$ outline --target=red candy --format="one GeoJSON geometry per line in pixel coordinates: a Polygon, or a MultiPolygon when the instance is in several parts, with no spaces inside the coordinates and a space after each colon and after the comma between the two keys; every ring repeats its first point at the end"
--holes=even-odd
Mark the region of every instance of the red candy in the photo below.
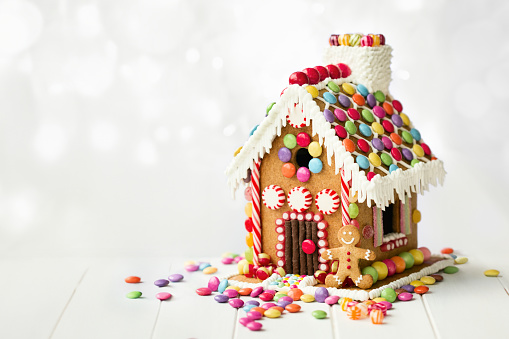
{"type": "Polygon", "coordinates": [[[379,34],[380,41],[380,45],[382,46],[385,45],[385,36],[383,34],[379,34]]]}
{"type": "Polygon", "coordinates": [[[386,264],[388,271],[388,272],[387,276],[391,276],[395,274],[396,272],[396,267],[395,263],[391,260],[390,259],[386,259],[382,261],[382,262],[386,264]]]}
{"type": "Polygon", "coordinates": [[[369,152],[370,148],[368,143],[364,139],[360,139],[357,141],[357,145],[361,151],[365,152],[365,153],[369,152]]]}
{"type": "Polygon", "coordinates": [[[290,85],[294,84],[303,85],[309,83],[309,82],[308,78],[306,74],[302,72],[295,72],[290,75],[289,82],[290,85]]]}
{"type": "Polygon", "coordinates": [[[383,120],[382,123],[382,125],[386,132],[393,133],[394,131],[394,127],[392,123],[388,120],[383,120]]]}
{"type": "Polygon", "coordinates": [[[423,285],[415,287],[414,292],[421,295],[427,293],[429,290],[430,289],[426,286],[423,285]]]}
{"type": "Polygon", "coordinates": [[[319,81],[320,83],[320,74],[316,69],[312,68],[305,68],[302,72],[306,74],[308,79],[309,79],[309,84],[312,85],[318,84],[319,81]]]}
{"type": "Polygon", "coordinates": [[[309,144],[311,140],[310,135],[304,132],[302,132],[298,134],[296,138],[297,144],[302,147],[307,147],[309,144]]]}
{"type": "Polygon", "coordinates": [[[271,293],[265,292],[261,294],[260,293],[259,298],[263,301],[269,301],[273,300],[273,296],[274,297],[271,293]]]}
{"type": "Polygon", "coordinates": [[[314,69],[316,69],[318,72],[320,76],[320,81],[323,81],[329,77],[330,77],[329,72],[324,66],[315,66],[314,69]]]}
{"type": "Polygon", "coordinates": [[[423,150],[426,155],[431,155],[431,151],[428,145],[424,143],[421,143],[420,146],[421,146],[423,150]]]}
{"type": "Polygon", "coordinates": [[[316,248],[316,247],[315,243],[311,240],[307,239],[302,242],[302,250],[307,254],[311,254],[315,252],[316,248]]]}
{"type": "Polygon", "coordinates": [[[348,65],[341,63],[340,63],[336,65],[339,69],[341,74],[341,78],[346,78],[351,75],[352,72],[348,65]]]}
{"type": "Polygon", "coordinates": [[[393,108],[398,112],[401,113],[403,108],[401,103],[397,100],[393,100],[392,103],[393,108]]]}
{"type": "Polygon", "coordinates": [[[361,39],[361,47],[371,47],[373,44],[373,38],[371,36],[367,35],[362,38],[361,39]]]}
{"type": "Polygon", "coordinates": [[[451,254],[455,251],[451,248],[443,248],[441,251],[442,254],[451,254]]]}
{"type": "Polygon", "coordinates": [[[336,65],[334,65],[330,64],[332,65],[327,65],[326,67],[328,71],[330,76],[332,79],[336,79],[341,78],[341,73],[339,69],[336,65]]]}
{"type": "Polygon", "coordinates": [[[197,294],[201,296],[206,296],[211,294],[212,293],[211,289],[207,287],[202,287],[204,288],[198,288],[196,291],[197,294]]]}
{"type": "Polygon", "coordinates": [[[347,133],[345,128],[344,127],[340,125],[336,125],[335,128],[336,133],[338,137],[343,139],[347,137],[347,133]]]}
{"type": "Polygon", "coordinates": [[[248,233],[252,232],[253,227],[254,225],[251,218],[247,218],[249,219],[246,219],[245,224],[245,228],[248,233]]]}
{"type": "Polygon", "coordinates": [[[368,172],[367,177],[368,181],[371,181],[376,174],[373,172],[368,172]]]}
{"type": "Polygon", "coordinates": [[[350,108],[349,108],[347,112],[351,119],[356,120],[360,119],[360,115],[358,111],[356,109],[350,108]]]}
{"type": "Polygon", "coordinates": [[[391,154],[393,158],[397,161],[401,161],[402,157],[401,152],[396,148],[392,148],[391,150],[391,154]]]}

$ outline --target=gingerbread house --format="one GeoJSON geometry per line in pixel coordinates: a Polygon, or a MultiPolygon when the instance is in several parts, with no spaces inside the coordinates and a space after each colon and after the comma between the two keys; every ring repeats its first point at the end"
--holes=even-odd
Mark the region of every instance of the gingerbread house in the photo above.
{"type": "MultiPolygon", "coordinates": [[[[288,87],[283,90],[278,102],[269,105],[265,118],[254,128],[245,144],[235,152],[235,157],[227,169],[228,183],[233,193],[242,187],[247,200],[246,213],[247,244],[252,247],[253,260],[256,267],[260,253],[268,254],[273,264],[295,274],[311,275],[318,270],[333,272],[336,263],[321,259],[320,254],[327,249],[340,246],[337,234],[342,225],[351,224],[357,226],[362,237],[358,246],[373,251],[378,262],[417,248],[417,225],[421,218],[417,208],[418,194],[428,190],[430,185],[442,184],[446,173],[442,161],[435,157],[419,131],[413,125],[402,104],[389,93],[391,77],[391,47],[385,44],[385,38],[381,35],[359,36],[359,44],[341,44],[341,36],[332,36],[324,55],[324,65],[305,69],[290,76],[288,87]]],[[[372,264],[366,260],[361,260],[360,268],[372,264]]]]}

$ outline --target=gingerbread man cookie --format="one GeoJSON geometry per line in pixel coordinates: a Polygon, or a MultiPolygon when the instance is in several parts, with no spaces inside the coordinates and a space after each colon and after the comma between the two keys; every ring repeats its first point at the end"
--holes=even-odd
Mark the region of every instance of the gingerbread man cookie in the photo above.
{"type": "Polygon", "coordinates": [[[345,225],[339,230],[338,235],[342,247],[325,250],[322,254],[321,257],[326,260],[339,260],[338,269],[336,275],[328,275],[325,281],[326,286],[339,288],[348,276],[350,277],[357,287],[364,289],[371,287],[373,283],[373,279],[371,275],[362,275],[359,268],[358,263],[360,259],[373,260],[376,258],[375,254],[368,249],[363,249],[355,247],[360,242],[360,234],[357,228],[352,225],[345,225]]]}

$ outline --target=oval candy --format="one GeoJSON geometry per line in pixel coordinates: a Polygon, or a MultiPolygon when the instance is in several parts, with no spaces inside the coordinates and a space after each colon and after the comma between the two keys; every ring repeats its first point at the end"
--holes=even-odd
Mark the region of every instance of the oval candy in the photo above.
{"type": "Polygon", "coordinates": [[[132,299],[136,299],[141,297],[142,296],[142,292],[138,291],[133,291],[126,294],[126,296],[127,298],[132,299]]]}

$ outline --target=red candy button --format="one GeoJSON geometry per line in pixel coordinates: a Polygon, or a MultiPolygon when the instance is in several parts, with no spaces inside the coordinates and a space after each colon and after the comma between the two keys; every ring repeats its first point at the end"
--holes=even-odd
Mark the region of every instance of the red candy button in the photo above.
{"type": "Polygon", "coordinates": [[[291,74],[289,80],[289,84],[297,84],[302,86],[303,85],[309,83],[309,82],[308,78],[306,74],[302,72],[295,72],[291,74]]]}
{"type": "Polygon", "coordinates": [[[391,154],[393,158],[397,161],[401,161],[402,157],[401,152],[396,148],[392,148],[391,150],[391,154]]]}
{"type": "Polygon", "coordinates": [[[307,147],[309,144],[311,140],[310,136],[306,133],[304,132],[302,132],[298,134],[296,138],[297,144],[302,147],[307,147]]]}
{"type": "Polygon", "coordinates": [[[370,148],[368,143],[364,139],[360,139],[357,141],[357,145],[361,151],[365,152],[365,153],[369,152],[370,148]]]}
{"type": "Polygon", "coordinates": [[[426,155],[431,155],[431,151],[428,145],[424,143],[421,143],[420,146],[421,146],[423,150],[426,155]]]}
{"type": "Polygon", "coordinates": [[[339,69],[341,73],[341,78],[346,78],[351,75],[352,72],[348,65],[341,63],[340,63],[336,65],[339,69]]]}
{"type": "Polygon", "coordinates": [[[251,233],[254,226],[253,222],[251,218],[247,218],[249,219],[246,219],[245,223],[245,227],[246,231],[250,233],[250,231],[251,233]]]}
{"type": "Polygon", "coordinates": [[[327,65],[326,67],[328,71],[330,76],[332,79],[336,79],[341,78],[341,73],[339,69],[336,65],[334,65],[330,64],[332,65],[327,65]]]}
{"type": "Polygon", "coordinates": [[[397,100],[393,100],[392,103],[393,108],[398,112],[401,113],[403,108],[401,103],[397,100]]]}
{"type": "Polygon", "coordinates": [[[314,69],[316,69],[318,72],[320,76],[320,80],[318,81],[323,81],[329,77],[330,77],[329,72],[324,66],[315,66],[314,69]]]}
{"type": "Polygon", "coordinates": [[[373,172],[368,172],[367,177],[368,181],[371,181],[376,174],[373,172]]]}
{"type": "Polygon", "coordinates": [[[360,115],[358,111],[356,109],[350,108],[349,108],[347,112],[351,119],[356,120],[360,119],[360,115]]]}
{"type": "MultiPolygon", "coordinates": [[[[362,232],[363,233],[363,237],[366,239],[370,239],[372,238],[374,234],[374,230],[372,226],[368,225],[365,225],[362,232]]],[[[374,172],[369,172],[372,173],[374,172]]]]}
{"type": "Polygon", "coordinates": [[[343,139],[347,137],[347,133],[344,127],[340,125],[336,125],[335,128],[336,133],[338,137],[343,139]]]}
{"type": "Polygon", "coordinates": [[[302,72],[306,74],[308,79],[309,79],[309,84],[313,85],[318,83],[320,80],[320,74],[316,69],[312,68],[305,68],[302,72]]]}
{"type": "Polygon", "coordinates": [[[383,120],[382,123],[382,125],[385,130],[386,131],[390,133],[394,132],[394,127],[392,123],[388,120],[383,120]]]}
{"type": "Polygon", "coordinates": [[[313,241],[308,239],[309,240],[304,240],[302,243],[302,250],[307,254],[312,254],[316,250],[316,246],[314,242],[313,241]]]}

